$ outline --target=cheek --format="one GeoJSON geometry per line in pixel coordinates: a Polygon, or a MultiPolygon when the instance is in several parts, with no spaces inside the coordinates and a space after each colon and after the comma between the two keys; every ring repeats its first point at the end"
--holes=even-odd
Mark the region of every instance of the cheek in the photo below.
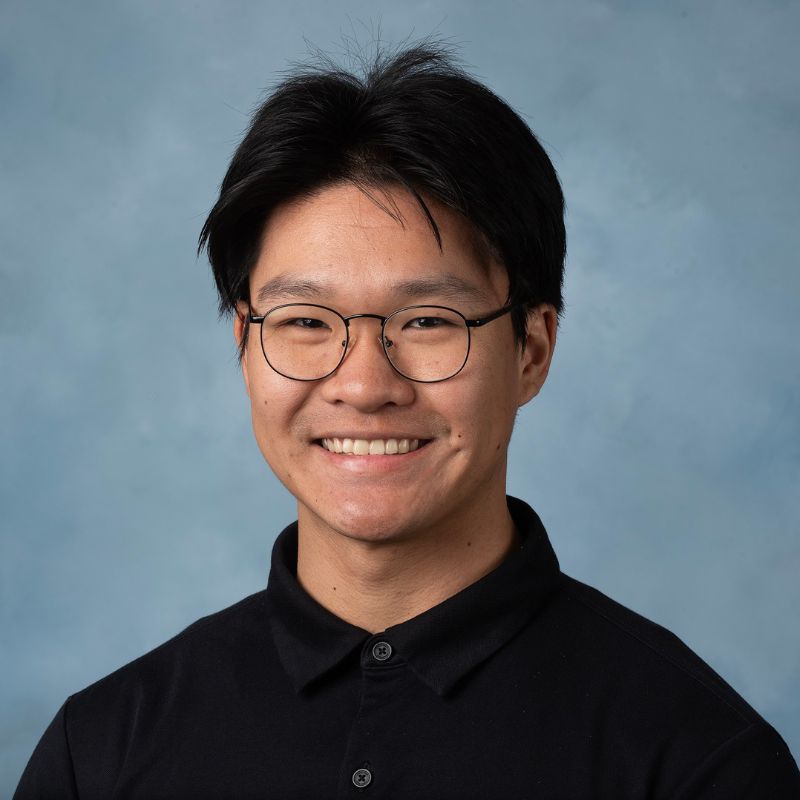
{"type": "Polygon", "coordinates": [[[517,409],[517,374],[508,353],[489,351],[484,359],[476,361],[474,378],[458,395],[459,418],[466,429],[464,439],[475,440],[484,451],[494,452],[506,446],[512,430],[517,409]]]}
{"type": "Polygon", "coordinates": [[[445,397],[437,398],[436,407],[441,409],[450,426],[450,439],[453,447],[469,456],[493,454],[507,443],[513,424],[515,406],[509,404],[508,379],[497,375],[493,381],[468,382],[452,387],[457,390],[445,397]]]}
{"type": "Polygon", "coordinates": [[[292,443],[287,445],[287,441],[291,442],[299,410],[303,404],[307,390],[302,384],[284,379],[274,380],[259,374],[258,380],[251,382],[251,410],[254,432],[260,448],[265,456],[276,454],[286,457],[294,457],[299,447],[292,443]]]}

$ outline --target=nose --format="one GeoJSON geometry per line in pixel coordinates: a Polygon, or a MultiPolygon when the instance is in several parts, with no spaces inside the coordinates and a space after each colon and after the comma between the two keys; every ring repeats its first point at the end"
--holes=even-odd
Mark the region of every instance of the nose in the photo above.
{"type": "Polygon", "coordinates": [[[389,362],[383,350],[380,337],[381,329],[379,320],[364,318],[350,321],[348,349],[342,362],[334,373],[323,380],[321,390],[323,399],[330,403],[345,403],[364,413],[375,412],[388,404],[400,406],[412,403],[416,392],[414,383],[397,373],[389,362]]]}

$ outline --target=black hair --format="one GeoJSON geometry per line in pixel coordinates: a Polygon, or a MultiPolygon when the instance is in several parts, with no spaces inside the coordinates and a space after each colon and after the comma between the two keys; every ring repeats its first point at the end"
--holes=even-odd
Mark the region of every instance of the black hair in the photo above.
{"type": "MultiPolygon", "coordinates": [[[[199,238],[198,255],[206,247],[217,287],[220,315],[234,311],[237,301],[249,301],[249,275],[259,256],[264,226],[271,212],[282,203],[312,195],[325,186],[351,181],[396,219],[396,214],[370,194],[369,187],[384,189],[399,185],[410,191],[423,211],[441,250],[439,228],[422,194],[461,214],[470,223],[477,247],[506,268],[509,281],[508,301],[521,304],[511,315],[517,345],[524,348],[527,311],[541,303],[552,303],[559,319],[563,313],[563,283],[566,248],[563,195],[555,169],[532,130],[509,105],[457,65],[449,47],[429,40],[389,53],[378,48],[372,60],[362,63],[362,76],[347,71],[323,55],[321,63],[295,66],[256,110],[222,181],[219,197],[205,221],[199,238]]],[[[241,360],[247,337],[238,351],[241,360]]]]}

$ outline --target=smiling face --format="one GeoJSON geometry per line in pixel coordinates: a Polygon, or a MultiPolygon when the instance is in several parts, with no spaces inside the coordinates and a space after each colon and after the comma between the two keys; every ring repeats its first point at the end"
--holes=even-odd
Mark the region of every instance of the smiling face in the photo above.
{"type": "MultiPolygon", "coordinates": [[[[473,331],[467,365],[454,377],[438,383],[416,383],[401,376],[389,365],[380,343],[380,321],[368,317],[350,321],[350,345],[339,369],[320,381],[300,382],[279,375],[267,364],[260,346],[260,325],[252,324],[242,362],[256,440],[271,469],[297,500],[300,528],[377,542],[429,535],[435,530],[504,513],[507,449],[517,408],[537,394],[547,374],[555,340],[555,310],[544,304],[530,320],[527,346],[523,354],[516,348],[509,314],[473,331]],[[419,440],[421,447],[409,453],[360,455],[330,452],[323,439],[397,440],[419,440]]],[[[406,305],[428,304],[449,306],[474,319],[504,306],[509,279],[500,265],[481,263],[467,225],[457,214],[426,198],[442,234],[441,251],[416,201],[402,188],[391,189],[391,197],[404,218],[403,226],[351,184],[338,184],[274,210],[265,228],[260,255],[249,279],[253,313],[259,315],[284,302],[318,303],[346,315],[365,313],[384,315],[406,305]],[[273,290],[259,292],[269,283],[273,290]]],[[[242,337],[242,316],[234,320],[237,341],[242,337]]],[[[248,314],[247,304],[239,304],[238,315],[248,314]]]]}

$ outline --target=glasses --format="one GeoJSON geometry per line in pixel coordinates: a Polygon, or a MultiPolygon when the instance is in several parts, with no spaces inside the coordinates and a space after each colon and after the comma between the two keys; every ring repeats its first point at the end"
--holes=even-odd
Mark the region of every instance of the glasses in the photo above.
{"type": "Polygon", "coordinates": [[[469,354],[472,328],[480,327],[508,313],[519,304],[511,304],[477,319],[468,319],[454,309],[436,305],[418,305],[401,308],[384,317],[376,314],[356,314],[345,317],[338,312],[322,305],[292,303],[278,306],[259,316],[249,313],[249,323],[261,324],[261,341],[262,351],[269,366],[280,375],[298,381],[320,380],[332,374],[343,362],[350,340],[350,321],[359,318],[377,319],[381,324],[380,341],[384,353],[392,368],[403,377],[413,381],[425,383],[439,382],[453,377],[463,369],[469,354]]]}

